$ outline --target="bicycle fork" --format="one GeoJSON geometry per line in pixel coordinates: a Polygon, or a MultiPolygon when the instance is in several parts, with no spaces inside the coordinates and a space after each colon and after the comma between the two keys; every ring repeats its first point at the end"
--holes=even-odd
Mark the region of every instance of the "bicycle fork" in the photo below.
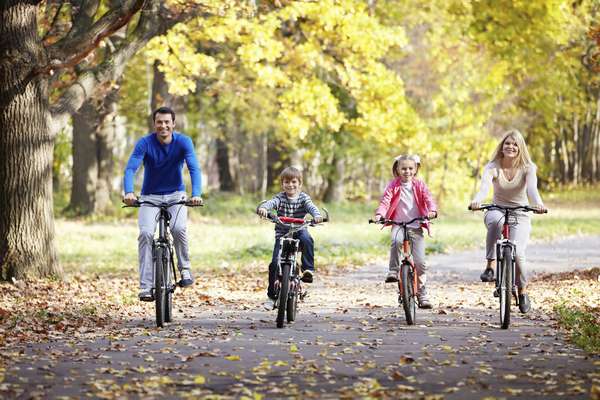
{"type": "Polygon", "coordinates": [[[402,303],[403,290],[401,269],[407,267],[411,269],[413,280],[412,284],[413,288],[413,294],[416,294],[418,289],[418,274],[413,261],[410,246],[410,241],[404,239],[403,244],[403,253],[404,257],[400,264],[400,267],[398,271],[399,303],[402,303]]]}

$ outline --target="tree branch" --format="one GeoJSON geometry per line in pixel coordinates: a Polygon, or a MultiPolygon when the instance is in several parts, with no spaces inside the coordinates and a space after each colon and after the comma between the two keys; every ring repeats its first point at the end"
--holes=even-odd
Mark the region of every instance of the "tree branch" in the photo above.
{"type": "Polygon", "coordinates": [[[148,0],[125,0],[123,6],[112,9],[105,14],[88,30],[75,36],[70,35],[58,42],[48,48],[48,64],[36,69],[32,71],[32,75],[52,73],[54,70],[71,67],[77,64],[95,49],[99,46],[101,41],[105,38],[111,35],[126,25],[148,0]]]}

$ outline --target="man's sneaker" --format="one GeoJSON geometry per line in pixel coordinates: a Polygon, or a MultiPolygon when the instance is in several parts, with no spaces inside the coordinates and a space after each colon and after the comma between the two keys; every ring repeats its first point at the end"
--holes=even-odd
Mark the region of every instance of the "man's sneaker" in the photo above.
{"type": "Polygon", "coordinates": [[[396,271],[389,271],[386,277],[385,282],[386,283],[391,283],[398,282],[398,272],[396,271]]]}
{"type": "Polygon", "coordinates": [[[432,305],[428,297],[426,288],[423,286],[419,291],[417,295],[418,304],[419,308],[424,309],[431,309],[432,305]]]}
{"type": "Polygon", "coordinates": [[[304,270],[301,278],[302,282],[308,283],[312,283],[313,282],[313,278],[314,272],[310,270],[304,270]]]}
{"type": "Polygon", "coordinates": [[[263,304],[263,308],[264,306],[265,310],[270,311],[276,308],[276,300],[271,298],[272,297],[267,297],[267,302],[266,300],[263,304]]]}
{"type": "Polygon", "coordinates": [[[185,269],[181,271],[181,278],[182,278],[179,283],[180,288],[181,287],[187,287],[193,284],[193,279],[191,273],[189,269],[185,269]]]}
{"type": "Polygon", "coordinates": [[[140,291],[138,296],[140,301],[150,302],[154,300],[153,294],[151,289],[145,289],[147,290],[142,290],[140,291]]]}
{"type": "Polygon", "coordinates": [[[493,269],[489,268],[486,268],[482,274],[480,276],[481,281],[484,282],[493,282],[494,280],[494,273],[493,269]]]}
{"type": "Polygon", "coordinates": [[[518,296],[519,304],[519,309],[521,313],[526,313],[530,311],[531,307],[530,301],[528,295],[526,294],[521,294],[518,296]]]}

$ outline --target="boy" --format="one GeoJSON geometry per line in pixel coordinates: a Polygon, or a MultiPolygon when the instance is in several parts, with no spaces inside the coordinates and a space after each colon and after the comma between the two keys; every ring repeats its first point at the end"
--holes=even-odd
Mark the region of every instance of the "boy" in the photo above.
{"type": "MultiPolygon", "coordinates": [[[[297,168],[291,167],[287,167],[280,174],[280,179],[283,191],[277,194],[270,200],[259,205],[257,212],[261,217],[267,217],[269,210],[276,210],[279,217],[304,218],[309,212],[316,222],[321,223],[323,219],[318,209],[313,203],[309,195],[301,191],[302,183],[302,174],[297,168]]],[[[303,270],[302,281],[308,283],[312,283],[314,275],[314,241],[306,229],[302,229],[294,234],[294,238],[299,239],[302,252],[302,265],[303,270]]],[[[277,256],[279,252],[280,244],[279,240],[284,234],[288,232],[289,228],[279,225],[275,225],[275,243],[271,262],[269,266],[269,283],[267,292],[268,300],[265,304],[265,308],[273,309],[276,300],[275,283],[277,276],[277,256]]]]}

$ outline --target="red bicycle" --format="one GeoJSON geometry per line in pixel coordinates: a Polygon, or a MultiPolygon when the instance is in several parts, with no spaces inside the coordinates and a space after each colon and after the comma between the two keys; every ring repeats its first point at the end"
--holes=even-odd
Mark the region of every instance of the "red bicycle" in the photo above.
{"type": "Polygon", "coordinates": [[[396,225],[402,227],[403,235],[403,239],[402,250],[399,246],[397,251],[403,254],[398,254],[403,256],[398,273],[398,288],[399,294],[398,301],[403,307],[405,313],[407,325],[411,325],[415,324],[416,316],[416,311],[418,288],[418,273],[414,263],[407,227],[411,224],[418,221],[423,222],[430,219],[426,217],[418,217],[406,222],[399,222],[392,220],[383,218],[379,220],[369,220],[369,223],[388,225],[396,225]]]}

